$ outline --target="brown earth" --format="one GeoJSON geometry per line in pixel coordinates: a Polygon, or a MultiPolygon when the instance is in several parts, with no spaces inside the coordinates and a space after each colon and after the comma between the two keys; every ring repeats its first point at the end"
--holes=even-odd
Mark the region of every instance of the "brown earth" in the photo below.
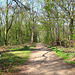
{"type": "Polygon", "coordinates": [[[20,66],[18,67],[20,71],[17,73],[12,74],[14,75],[75,75],[75,66],[74,65],[70,65],[66,63],[62,60],[58,58],[55,54],[56,53],[52,51],[46,47],[41,43],[37,43],[35,49],[30,56],[30,57],[27,63],[26,63],[22,66],[20,66]]]}

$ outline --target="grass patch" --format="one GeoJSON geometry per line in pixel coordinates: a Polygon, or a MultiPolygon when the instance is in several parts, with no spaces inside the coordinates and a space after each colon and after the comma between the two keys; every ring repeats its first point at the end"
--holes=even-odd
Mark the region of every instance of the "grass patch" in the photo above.
{"type": "Polygon", "coordinates": [[[11,48],[8,50],[6,51],[8,52],[1,53],[0,62],[0,75],[2,75],[2,72],[9,72],[7,73],[16,72],[17,71],[16,66],[23,64],[26,62],[29,56],[33,49],[32,45],[31,47],[26,46],[24,47],[19,47],[11,48]]]}
{"type": "Polygon", "coordinates": [[[72,50],[72,48],[62,48],[56,47],[58,48],[54,47],[51,47],[50,45],[50,49],[51,49],[56,52],[56,55],[60,57],[59,58],[63,59],[63,60],[69,64],[75,64],[75,52],[70,50],[72,50]]]}

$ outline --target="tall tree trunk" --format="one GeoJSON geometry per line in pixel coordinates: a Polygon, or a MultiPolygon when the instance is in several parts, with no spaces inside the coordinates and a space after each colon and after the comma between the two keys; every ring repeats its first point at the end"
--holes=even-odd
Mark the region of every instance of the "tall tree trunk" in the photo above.
{"type": "Polygon", "coordinates": [[[6,2],[6,19],[5,30],[5,44],[7,47],[7,34],[8,22],[8,0],[6,2]]]}
{"type": "Polygon", "coordinates": [[[73,27],[74,29],[73,24],[73,19],[71,18],[70,17],[69,26],[70,31],[69,36],[69,40],[71,40],[73,35],[73,27]]]}
{"type": "Polygon", "coordinates": [[[1,40],[1,28],[0,30],[0,42],[1,40]]]}
{"type": "Polygon", "coordinates": [[[63,40],[64,38],[64,22],[63,25],[63,30],[62,28],[63,32],[63,40]]]}
{"type": "Polygon", "coordinates": [[[32,32],[31,39],[31,43],[33,43],[34,35],[34,29],[32,27],[32,32]]]}
{"type": "Polygon", "coordinates": [[[49,30],[47,30],[47,34],[46,37],[47,41],[45,42],[49,43],[49,30]]]}
{"type": "Polygon", "coordinates": [[[19,38],[20,45],[22,41],[21,40],[21,23],[20,25],[20,40],[19,38]]]}
{"type": "Polygon", "coordinates": [[[22,25],[21,27],[22,23],[22,21],[21,19],[20,26],[20,41],[19,39],[20,43],[21,45],[22,43],[22,39],[21,41],[22,34],[22,30],[21,29],[22,25]]]}
{"type": "Polygon", "coordinates": [[[75,28],[75,12],[74,14],[74,17],[73,24],[75,28]]]}

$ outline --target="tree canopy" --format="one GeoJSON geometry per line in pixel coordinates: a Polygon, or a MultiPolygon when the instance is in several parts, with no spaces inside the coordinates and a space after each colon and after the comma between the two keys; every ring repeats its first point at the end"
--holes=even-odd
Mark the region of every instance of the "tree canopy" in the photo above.
{"type": "Polygon", "coordinates": [[[6,5],[4,5],[0,6],[0,45],[7,45],[22,44],[28,42],[32,43],[35,42],[42,42],[46,43],[51,44],[53,45],[55,42],[56,40],[58,43],[58,45],[62,45],[62,42],[64,42],[64,40],[68,41],[69,44],[71,40],[74,41],[75,41],[75,1],[73,0],[40,0],[42,1],[38,0],[33,1],[35,0],[5,0],[6,4],[5,2],[6,5]]]}

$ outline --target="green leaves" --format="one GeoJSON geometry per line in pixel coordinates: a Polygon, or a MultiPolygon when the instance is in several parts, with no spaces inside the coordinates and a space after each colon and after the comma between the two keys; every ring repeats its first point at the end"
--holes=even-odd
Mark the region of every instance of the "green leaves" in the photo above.
{"type": "MultiPolygon", "coordinates": [[[[57,57],[58,56],[66,62],[70,64],[75,64],[75,61],[70,60],[74,58],[75,58],[75,57],[73,57],[75,54],[75,53],[68,52],[68,49],[70,50],[70,48],[65,49],[66,48],[62,48],[58,49],[59,47],[58,48],[54,47],[51,47],[49,48],[56,52],[57,57]]],[[[73,49],[73,48],[72,47],[72,49],[73,49]]]]}

